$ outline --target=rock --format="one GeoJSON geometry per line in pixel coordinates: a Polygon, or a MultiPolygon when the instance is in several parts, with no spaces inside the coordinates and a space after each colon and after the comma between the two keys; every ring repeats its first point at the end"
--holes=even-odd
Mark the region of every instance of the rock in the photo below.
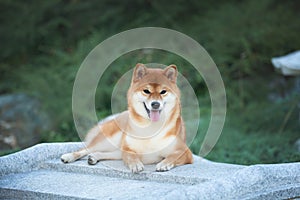
{"type": "Polygon", "coordinates": [[[298,152],[300,152],[300,137],[295,143],[295,147],[298,152]]]}
{"type": "MultiPolygon", "coordinates": [[[[270,92],[268,95],[268,99],[273,102],[281,102],[290,98],[295,98],[295,95],[300,94],[300,77],[289,77],[277,76],[270,80],[269,86],[270,92]]],[[[300,101],[299,104],[300,106],[300,101]]]]}
{"type": "Polygon", "coordinates": [[[178,167],[166,172],[155,172],[155,165],[145,165],[145,171],[137,174],[131,173],[124,165],[122,161],[102,161],[95,165],[91,166],[87,164],[86,157],[73,163],[65,164],[60,161],[60,156],[65,153],[84,147],[83,143],[52,143],[48,144],[40,144],[17,153],[6,156],[0,157],[0,199],[297,199],[300,195],[300,163],[293,163],[258,165],[246,166],[212,162],[194,155],[195,163],[178,167]]]}
{"type": "Polygon", "coordinates": [[[271,61],[275,68],[279,69],[283,75],[300,75],[300,51],[295,51],[297,52],[294,52],[284,56],[272,58],[271,61]]]}
{"type": "Polygon", "coordinates": [[[42,112],[40,104],[38,100],[28,96],[24,94],[12,94],[8,95],[1,95],[0,98],[0,150],[6,150],[20,148],[24,148],[35,144],[40,142],[40,134],[44,131],[49,130],[51,124],[49,119],[44,112],[42,112]]]}

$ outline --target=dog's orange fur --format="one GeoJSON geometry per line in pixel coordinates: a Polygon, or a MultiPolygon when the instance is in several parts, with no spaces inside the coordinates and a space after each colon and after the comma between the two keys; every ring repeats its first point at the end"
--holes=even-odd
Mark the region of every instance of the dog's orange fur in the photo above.
{"type": "Polygon", "coordinates": [[[176,166],[186,164],[193,163],[193,158],[191,152],[185,143],[186,136],[184,123],[181,115],[180,92],[176,84],[177,74],[177,69],[175,65],[171,65],[164,69],[147,68],[144,64],[137,64],[134,71],[130,87],[127,94],[128,110],[119,114],[113,119],[107,121],[96,126],[89,131],[86,137],[85,141],[87,148],[75,152],[62,155],[61,160],[66,163],[74,161],[89,154],[88,164],[96,164],[99,160],[108,159],[122,159],[132,172],[138,172],[143,170],[143,164],[147,164],[158,163],[156,167],[156,171],[166,171],[176,166]],[[149,117],[155,112],[153,108],[148,108],[152,101],[160,102],[159,120],[149,117]]]}

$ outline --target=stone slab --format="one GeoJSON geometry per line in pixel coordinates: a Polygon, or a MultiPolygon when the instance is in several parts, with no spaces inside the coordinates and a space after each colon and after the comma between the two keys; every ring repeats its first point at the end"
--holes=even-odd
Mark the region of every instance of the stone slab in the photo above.
{"type": "Polygon", "coordinates": [[[80,143],[53,143],[49,144],[40,144],[33,147],[11,155],[0,157],[0,199],[118,199],[231,199],[284,199],[300,197],[300,163],[244,166],[212,162],[194,155],[195,160],[194,164],[179,167],[167,172],[155,172],[155,166],[151,165],[145,166],[145,171],[138,174],[133,174],[123,165],[122,161],[103,161],[94,166],[87,165],[86,157],[74,163],[64,164],[60,162],[60,155],[77,149],[84,146],[80,143]]]}

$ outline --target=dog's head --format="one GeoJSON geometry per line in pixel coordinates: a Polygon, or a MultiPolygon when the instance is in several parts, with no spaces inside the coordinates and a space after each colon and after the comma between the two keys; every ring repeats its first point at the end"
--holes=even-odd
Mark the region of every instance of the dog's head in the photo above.
{"type": "Polygon", "coordinates": [[[180,93],[176,83],[178,71],[176,65],[170,65],[164,69],[154,68],[148,68],[142,64],[137,64],[134,70],[130,87],[127,94],[129,111],[131,111],[134,116],[135,114],[137,119],[142,118],[152,122],[156,122],[160,120],[162,113],[167,117],[175,113],[174,109],[180,112],[180,107],[175,109],[175,105],[179,105],[180,93]]]}

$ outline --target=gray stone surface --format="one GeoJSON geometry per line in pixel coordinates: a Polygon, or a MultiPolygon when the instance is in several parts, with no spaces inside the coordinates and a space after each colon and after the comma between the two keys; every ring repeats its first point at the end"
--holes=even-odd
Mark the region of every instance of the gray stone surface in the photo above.
{"type": "Polygon", "coordinates": [[[59,158],[61,154],[75,150],[83,146],[81,143],[53,143],[51,144],[40,144],[33,147],[11,155],[0,157],[0,199],[118,199],[238,199],[284,199],[300,197],[300,163],[244,166],[212,162],[202,158],[195,156],[195,163],[191,165],[187,165],[175,168],[167,172],[155,172],[155,165],[150,165],[145,167],[145,171],[139,174],[133,174],[125,167],[121,161],[103,161],[94,166],[87,165],[86,157],[74,163],[66,164],[61,163],[59,158]]]}

